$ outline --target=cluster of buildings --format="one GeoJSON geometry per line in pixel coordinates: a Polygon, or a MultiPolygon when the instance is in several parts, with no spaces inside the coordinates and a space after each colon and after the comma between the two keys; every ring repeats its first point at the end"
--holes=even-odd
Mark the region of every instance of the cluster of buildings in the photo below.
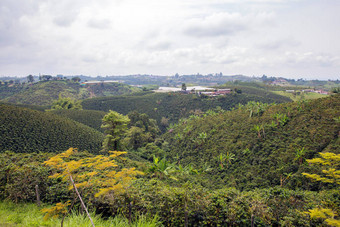
{"type": "Polygon", "coordinates": [[[304,90],[299,91],[293,90],[286,90],[287,93],[293,93],[298,92],[309,93],[309,92],[321,94],[327,95],[330,93],[321,89],[316,90],[314,89],[306,89],[304,90]]]}
{"type": "Polygon", "coordinates": [[[231,89],[217,89],[206,87],[200,86],[196,86],[194,87],[187,87],[186,90],[182,90],[181,88],[173,87],[159,87],[159,89],[154,92],[158,92],[162,93],[169,92],[180,92],[184,94],[196,94],[196,93],[200,95],[202,94],[208,96],[217,96],[224,95],[228,94],[232,92],[231,89]]]}
{"type": "Polygon", "coordinates": [[[210,91],[200,92],[200,94],[204,94],[205,95],[214,97],[215,96],[225,95],[231,93],[231,89],[218,89],[214,91],[210,91]]]}
{"type": "Polygon", "coordinates": [[[123,81],[113,80],[105,80],[107,81],[102,80],[100,81],[86,81],[81,83],[81,85],[98,85],[102,84],[106,83],[104,84],[113,83],[120,83],[123,81]]]}

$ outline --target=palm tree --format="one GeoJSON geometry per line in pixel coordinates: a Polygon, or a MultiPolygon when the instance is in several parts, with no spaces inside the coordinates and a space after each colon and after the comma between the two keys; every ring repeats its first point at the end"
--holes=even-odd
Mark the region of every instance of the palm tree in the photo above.
{"type": "Polygon", "coordinates": [[[250,112],[249,117],[250,119],[253,115],[254,110],[255,112],[256,105],[255,101],[251,101],[247,103],[246,106],[247,110],[250,112]]]}
{"type": "Polygon", "coordinates": [[[307,151],[306,151],[304,147],[300,149],[297,149],[295,155],[295,159],[293,160],[298,160],[300,166],[303,162],[304,161],[304,157],[307,151]]]}
{"type": "Polygon", "coordinates": [[[158,157],[154,156],[153,157],[153,163],[151,167],[149,168],[149,172],[152,173],[152,176],[155,176],[161,179],[163,179],[166,177],[172,178],[175,179],[172,175],[171,177],[172,174],[175,170],[174,165],[169,162],[164,158],[161,161],[158,157]]]}
{"type": "Polygon", "coordinates": [[[254,125],[254,129],[257,133],[258,134],[258,138],[261,138],[261,130],[263,130],[263,126],[261,125],[262,126],[258,125],[254,125]]]}
{"type": "Polygon", "coordinates": [[[234,156],[235,156],[233,153],[229,152],[227,152],[227,154],[220,153],[220,155],[216,158],[219,160],[220,164],[220,169],[223,169],[223,163],[226,163],[226,167],[227,166],[232,163],[231,162],[234,158],[235,160],[234,156]]]}

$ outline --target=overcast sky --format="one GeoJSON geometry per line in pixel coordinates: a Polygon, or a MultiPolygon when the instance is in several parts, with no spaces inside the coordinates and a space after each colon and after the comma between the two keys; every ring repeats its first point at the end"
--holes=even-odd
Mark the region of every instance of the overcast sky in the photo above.
{"type": "Polygon", "coordinates": [[[242,74],[249,76],[255,75],[280,76],[291,78],[320,79],[340,79],[340,0],[154,0],[0,0],[0,76],[26,76],[30,74],[98,75],[152,74],[157,75],[192,74],[199,73],[203,74],[221,72],[226,75],[242,74]]]}

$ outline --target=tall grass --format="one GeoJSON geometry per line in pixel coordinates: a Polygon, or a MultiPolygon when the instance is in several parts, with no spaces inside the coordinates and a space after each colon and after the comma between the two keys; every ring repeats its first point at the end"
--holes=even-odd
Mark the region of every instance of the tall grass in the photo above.
{"type": "MultiPolygon", "coordinates": [[[[36,206],[38,205],[25,203],[15,204],[11,202],[4,201],[0,201],[0,226],[12,227],[23,226],[31,227],[50,226],[48,227],[60,226],[61,219],[54,219],[44,220],[43,218],[44,216],[41,211],[42,207],[36,206]]],[[[130,225],[125,217],[121,216],[117,216],[113,218],[102,219],[100,215],[96,215],[92,212],[91,216],[96,227],[104,227],[108,226],[113,227],[151,227],[162,226],[162,225],[157,217],[151,217],[141,216],[130,225]]],[[[65,218],[64,223],[64,227],[70,227],[91,226],[91,222],[86,216],[78,214],[77,212],[73,212],[65,218]]]]}

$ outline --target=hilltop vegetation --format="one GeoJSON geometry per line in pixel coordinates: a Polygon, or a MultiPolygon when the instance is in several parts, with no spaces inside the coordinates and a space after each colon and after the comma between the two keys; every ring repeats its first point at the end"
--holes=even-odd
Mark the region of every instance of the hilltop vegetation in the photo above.
{"type": "Polygon", "coordinates": [[[0,104],[0,135],[1,133],[0,148],[1,152],[8,150],[15,152],[55,152],[64,150],[74,146],[82,150],[88,150],[92,152],[98,152],[101,146],[103,135],[99,132],[85,125],[72,120],[60,117],[53,114],[2,104],[0,104]]]}
{"type": "Polygon", "coordinates": [[[6,102],[21,104],[41,105],[44,106],[51,105],[53,101],[58,99],[59,96],[66,97],[76,100],[99,96],[109,96],[116,95],[129,94],[140,90],[140,89],[123,84],[118,83],[98,84],[82,86],[77,82],[64,80],[60,80],[58,81],[41,81],[36,83],[23,85],[21,84],[17,84],[11,85],[11,87],[3,85],[0,86],[0,99],[6,102]]]}
{"type": "Polygon", "coordinates": [[[48,107],[46,106],[33,105],[25,104],[18,104],[14,103],[2,102],[0,100],[0,104],[13,106],[18,107],[25,108],[33,110],[35,110],[44,112],[48,107]]]}
{"type": "Polygon", "coordinates": [[[21,91],[3,100],[9,102],[21,104],[42,105],[50,105],[53,101],[58,99],[59,95],[65,97],[69,97],[73,99],[78,99],[82,98],[89,97],[85,89],[81,88],[78,83],[65,81],[43,81],[30,85],[25,86],[21,91]]]}
{"type": "Polygon", "coordinates": [[[24,85],[16,85],[12,86],[2,85],[0,82],[0,100],[4,99],[18,93],[23,90],[24,85]]]}
{"type": "Polygon", "coordinates": [[[115,83],[107,83],[101,82],[103,83],[93,84],[89,84],[85,85],[85,87],[90,94],[90,97],[97,97],[114,96],[130,94],[132,93],[141,91],[141,89],[139,88],[130,86],[126,84],[119,83],[113,82],[115,83]]]}

